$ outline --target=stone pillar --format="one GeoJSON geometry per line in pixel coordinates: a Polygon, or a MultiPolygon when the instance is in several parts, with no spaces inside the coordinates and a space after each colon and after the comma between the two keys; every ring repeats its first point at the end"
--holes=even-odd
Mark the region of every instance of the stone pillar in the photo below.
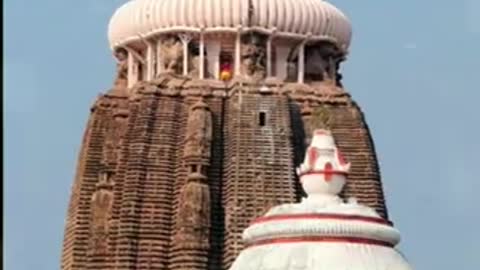
{"type": "Polygon", "coordinates": [[[272,42],[274,38],[276,30],[274,29],[270,35],[267,41],[266,46],[266,76],[267,78],[272,76],[272,42]]]}
{"type": "Polygon", "coordinates": [[[139,72],[139,65],[138,61],[131,50],[128,50],[128,85],[127,83],[128,88],[130,88],[135,84],[138,82],[139,72]]]}
{"type": "Polygon", "coordinates": [[[311,36],[311,34],[309,33],[299,46],[300,46],[299,51],[297,68],[298,74],[297,82],[300,83],[304,83],[305,73],[305,46],[306,44],[309,40],[311,36]]]}
{"type": "Polygon", "coordinates": [[[127,71],[128,77],[128,88],[132,87],[135,84],[141,79],[140,76],[140,66],[146,64],[145,60],[139,53],[132,49],[127,47],[125,47],[128,53],[128,73],[127,71]]]}
{"type": "Polygon", "coordinates": [[[204,32],[202,28],[200,33],[199,48],[199,77],[200,79],[204,79],[205,75],[205,69],[204,71],[205,65],[205,51],[204,32]]]}
{"type": "Polygon", "coordinates": [[[154,74],[158,75],[161,74],[164,70],[164,65],[162,55],[162,40],[160,39],[158,39],[156,43],[156,73],[154,74]]]}
{"type": "Polygon", "coordinates": [[[286,79],[287,75],[287,61],[289,53],[291,49],[289,46],[283,45],[277,45],[276,48],[276,77],[281,80],[282,80],[286,79]]]}
{"type": "Polygon", "coordinates": [[[305,70],[304,72],[305,66],[305,58],[304,60],[305,52],[305,43],[301,43],[299,50],[298,61],[297,67],[298,65],[298,75],[297,82],[299,83],[303,83],[304,81],[304,76],[305,70]]]}
{"type": "Polygon", "coordinates": [[[155,45],[151,42],[147,42],[147,47],[146,66],[146,80],[149,81],[153,80],[153,79],[155,76],[155,64],[156,60],[155,55],[155,45]]]}
{"type": "Polygon", "coordinates": [[[208,70],[212,73],[213,73],[215,79],[219,79],[220,67],[220,59],[219,59],[221,47],[219,42],[213,40],[208,42],[206,48],[207,52],[208,64],[208,70]]]}
{"type": "Polygon", "coordinates": [[[238,27],[237,29],[237,33],[235,43],[234,65],[234,76],[236,76],[240,75],[241,71],[240,69],[241,67],[241,33],[242,35],[241,27],[238,27]]]}
{"type": "Polygon", "coordinates": [[[188,51],[189,53],[188,46],[191,40],[191,36],[188,34],[180,34],[179,36],[183,44],[183,75],[186,76],[188,75],[188,64],[189,56],[188,51]]]}

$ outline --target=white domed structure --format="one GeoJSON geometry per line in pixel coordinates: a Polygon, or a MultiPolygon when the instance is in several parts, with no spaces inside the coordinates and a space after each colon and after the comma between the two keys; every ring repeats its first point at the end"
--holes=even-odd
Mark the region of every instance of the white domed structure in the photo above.
{"type": "Polygon", "coordinates": [[[339,151],[335,145],[331,133],[325,130],[315,130],[311,146],[308,148],[306,157],[298,172],[303,187],[308,195],[300,204],[287,204],[274,207],[264,216],[257,219],[244,231],[243,238],[247,247],[240,253],[230,270],[278,270],[282,269],[325,270],[329,269],[340,270],[348,269],[363,270],[412,270],[404,258],[394,247],[400,242],[399,232],[393,227],[392,223],[382,218],[371,208],[358,204],[353,200],[345,204],[337,195],[345,183],[349,169],[349,164],[344,161],[339,151]]]}
{"type": "Polygon", "coordinates": [[[118,81],[126,82],[126,87],[130,88],[140,81],[150,81],[164,73],[171,73],[192,78],[228,81],[233,78],[253,79],[257,81],[268,78],[275,78],[281,81],[295,81],[302,84],[306,81],[338,80],[337,71],[347,52],[351,41],[352,29],[349,20],[342,12],[326,1],[322,0],[130,0],[116,10],[109,23],[108,34],[110,46],[115,53],[129,56],[117,58],[120,62],[124,61],[122,74],[128,74],[118,81]]]}
{"type": "Polygon", "coordinates": [[[244,31],[255,30],[260,32],[269,33],[275,30],[278,36],[283,36],[293,38],[301,38],[306,35],[310,35],[312,40],[329,40],[339,44],[339,46],[345,49],[349,47],[351,36],[351,27],[350,23],[344,14],[328,2],[320,0],[209,0],[136,0],[128,2],[118,9],[111,19],[109,26],[109,40],[112,48],[153,36],[163,33],[179,31],[196,32],[203,30],[207,32],[236,32],[240,26],[244,31]]]}

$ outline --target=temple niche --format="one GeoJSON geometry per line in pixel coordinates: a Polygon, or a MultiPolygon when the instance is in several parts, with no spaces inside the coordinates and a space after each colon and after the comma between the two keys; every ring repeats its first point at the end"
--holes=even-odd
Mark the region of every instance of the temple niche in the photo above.
{"type": "Polygon", "coordinates": [[[123,48],[118,48],[114,53],[115,58],[117,61],[117,71],[116,76],[114,82],[114,87],[117,88],[126,88],[128,83],[128,52],[123,48]]]}
{"type": "Polygon", "coordinates": [[[209,106],[200,99],[191,107],[187,123],[187,130],[186,139],[184,147],[184,164],[187,168],[188,173],[186,182],[182,188],[179,202],[177,220],[177,230],[174,237],[174,249],[187,250],[194,247],[203,250],[208,250],[209,246],[211,207],[210,193],[207,174],[207,169],[210,165],[212,133],[212,118],[209,106]]]}
{"type": "Polygon", "coordinates": [[[212,128],[212,116],[208,105],[203,102],[203,100],[198,100],[190,109],[190,113],[188,119],[186,137],[185,145],[184,150],[184,157],[200,157],[205,159],[209,159],[211,154],[212,128]]]}
{"type": "Polygon", "coordinates": [[[113,204],[113,184],[111,180],[111,174],[108,172],[102,172],[99,176],[99,181],[96,186],[96,190],[93,195],[91,201],[91,217],[92,221],[91,226],[91,239],[90,246],[91,244],[90,253],[93,254],[105,254],[108,250],[108,231],[109,227],[108,224],[113,204]]]}
{"type": "Polygon", "coordinates": [[[200,173],[190,173],[187,178],[187,184],[182,188],[180,200],[179,210],[177,218],[178,230],[175,236],[176,247],[189,246],[199,246],[208,250],[209,245],[210,217],[210,194],[208,184],[208,180],[206,176],[200,173]]]}
{"type": "Polygon", "coordinates": [[[200,77],[201,69],[201,65],[203,65],[204,78],[212,78],[213,76],[210,71],[208,67],[209,67],[209,63],[208,59],[207,50],[203,50],[203,62],[201,61],[200,50],[200,46],[199,42],[196,40],[194,41],[189,43],[188,48],[188,60],[189,64],[188,73],[189,76],[194,78],[198,78],[200,77]]]}
{"type": "Polygon", "coordinates": [[[245,76],[256,79],[260,79],[266,77],[266,43],[267,37],[258,33],[252,32],[246,34],[242,37],[241,52],[241,73],[245,76]]]}
{"type": "Polygon", "coordinates": [[[287,68],[285,81],[292,82],[297,80],[298,76],[298,67],[299,59],[298,61],[301,45],[302,44],[298,44],[291,47],[288,53],[288,55],[286,59],[286,70],[287,68]]]}
{"type": "Polygon", "coordinates": [[[171,72],[181,74],[183,66],[183,46],[180,37],[173,35],[167,35],[162,39],[160,47],[161,49],[162,62],[163,66],[161,69],[166,72],[171,72]]]}
{"type": "Polygon", "coordinates": [[[305,81],[331,81],[336,82],[340,63],[344,60],[343,57],[343,53],[335,44],[328,42],[316,42],[316,43],[305,45],[305,81]]]}

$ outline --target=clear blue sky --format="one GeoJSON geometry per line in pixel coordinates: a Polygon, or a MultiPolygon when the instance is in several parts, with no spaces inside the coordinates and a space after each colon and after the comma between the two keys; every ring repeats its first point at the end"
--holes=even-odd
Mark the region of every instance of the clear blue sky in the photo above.
{"type": "MultiPolygon", "coordinates": [[[[416,269],[435,270],[480,269],[480,180],[478,173],[480,146],[480,86],[480,0],[409,0],[385,1],[331,0],[348,14],[354,25],[354,38],[350,56],[343,69],[346,87],[362,107],[372,131],[380,161],[390,215],[403,236],[401,249],[416,269]]],[[[114,73],[114,62],[107,45],[106,32],[109,17],[122,0],[35,0],[8,0],[4,2],[5,29],[4,73],[5,147],[4,267],[8,270],[50,270],[59,268],[64,221],[80,143],[90,106],[98,94],[110,88],[114,73]]]]}

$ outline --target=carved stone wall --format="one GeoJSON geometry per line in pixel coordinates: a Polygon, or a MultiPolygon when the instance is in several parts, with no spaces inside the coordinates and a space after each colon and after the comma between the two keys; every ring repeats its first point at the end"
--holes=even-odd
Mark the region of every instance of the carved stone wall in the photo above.
{"type": "Polygon", "coordinates": [[[225,136],[225,161],[223,185],[223,203],[225,211],[224,270],[228,268],[242,248],[241,234],[248,225],[250,221],[264,212],[265,207],[275,200],[280,203],[295,202],[296,196],[293,157],[293,147],[291,143],[290,117],[288,107],[288,98],[284,96],[268,96],[240,93],[242,89],[229,99],[225,114],[226,124],[224,128],[225,136]],[[260,118],[265,118],[263,124],[260,118]]]}
{"type": "Polygon", "coordinates": [[[145,85],[132,90],[134,94],[128,97],[108,93],[96,101],[86,128],[67,215],[62,261],[62,269],[198,269],[223,270],[228,268],[242,248],[241,234],[252,219],[262,214],[272,205],[297,201],[302,194],[294,170],[301,163],[311,130],[319,125],[329,125],[340,149],[352,164],[351,173],[343,197],[357,197],[359,201],[375,208],[383,217],[387,216],[375,151],[369,130],[361,111],[348,94],[330,84],[319,87],[291,84],[275,87],[270,92],[259,94],[259,86],[236,84],[214,90],[205,86],[199,87],[187,79],[169,78],[158,78],[154,85],[145,85]],[[207,109],[192,110],[196,106],[207,109]]]}

